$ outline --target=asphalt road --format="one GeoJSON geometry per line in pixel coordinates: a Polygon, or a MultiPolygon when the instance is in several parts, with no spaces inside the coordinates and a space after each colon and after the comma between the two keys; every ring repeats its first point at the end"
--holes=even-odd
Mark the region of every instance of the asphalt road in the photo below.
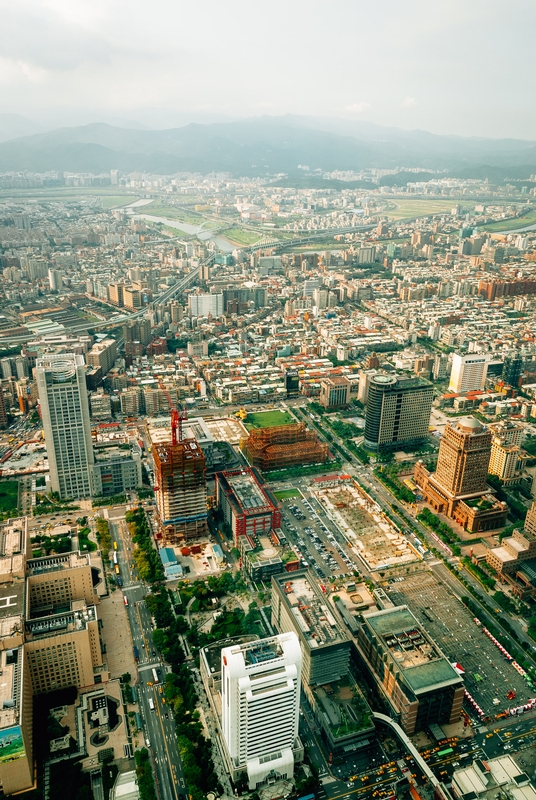
{"type": "Polygon", "coordinates": [[[161,800],[179,800],[179,794],[186,795],[186,785],[181,761],[177,746],[175,727],[172,713],[168,711],[160,691],[167,669],[160,659],[152,640],[152,625],[151,616],[145,604],[144,599],[149,590],[138,580],[136,571],[131,569],[132,559],[132,545],[129,532],[124,520],[109,520],[112,537],[118,544],[118,561],[123,582],[122,591],[128,602],[127,610],[133,645],[138,648],[139,656],[138,672],[139,680],[136,686],[140,710],[143,722],[143,738],[152,758],[158,795],[161,800]],[[159,683],[154,685],[153,668],[158,671],[159,683]],[[149,700],[153,702],[154,710],[150,709],[149,700]]]}

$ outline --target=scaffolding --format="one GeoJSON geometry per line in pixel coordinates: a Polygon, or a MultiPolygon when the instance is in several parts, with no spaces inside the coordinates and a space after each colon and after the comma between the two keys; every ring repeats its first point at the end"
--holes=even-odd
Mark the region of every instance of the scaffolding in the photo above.
{"type": "Polygon", "coordinates": [[[265,471],[314,463],[322,463],[328,460],[330,455],[328,446],[320,441],[315,433],[307,429],[305,423],[300,423],[252,430],[247,437],[243,437],[240,442],[240,448],[246,455],[251,465],[265,471]]]}
{"type": "Polygon", "coordinates": [[[165,544],[176,544],[186,540],[192,540],[207,535],[207,521],[205,456],[195,439],[187,439],[174,443],[161,443],[152,448],[155,467],[155,494],[161,522],[161,537],[165,544]]]}

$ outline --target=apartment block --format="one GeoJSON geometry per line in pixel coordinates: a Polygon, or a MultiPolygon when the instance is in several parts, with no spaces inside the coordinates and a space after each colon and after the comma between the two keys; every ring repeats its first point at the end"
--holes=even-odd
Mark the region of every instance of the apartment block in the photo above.
{"type": "Polygon", "coordinates": [[[341,377],[333,376],[335,377],[326,378],[320,381],[320,395],[319,402],[327,409],[339,408],[349,404],[350,400],[351,383],[346,377],[340,376],[341,377]]]}

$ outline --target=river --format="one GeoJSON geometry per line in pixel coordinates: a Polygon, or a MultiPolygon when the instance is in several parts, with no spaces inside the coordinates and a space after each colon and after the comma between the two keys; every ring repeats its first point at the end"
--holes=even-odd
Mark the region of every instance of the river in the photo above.
{"type": "MultiPolygon", "coordinates": [[[[161,223],[182,232],[197,236],[202,241],[212,240],[219,249],[225,252],[231,252],[237,248],[232,244],[224,238],[211,235],[210,229],[207,231],[203,230],[198,234],[199,226],[172,219],[154,215],[146,214],[133,214],[136,218],[144,219],[150,222],[154,222],[161,223]]],[[[123,208],[129,213],[133,213],[132,210],[141,206],[145,206],[152,202],[152,199],[141,199],[123,208]]]]}

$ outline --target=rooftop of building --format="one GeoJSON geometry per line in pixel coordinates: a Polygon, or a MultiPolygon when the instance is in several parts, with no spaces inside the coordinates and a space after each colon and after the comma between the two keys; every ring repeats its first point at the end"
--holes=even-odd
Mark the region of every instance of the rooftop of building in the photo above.
{"type": "Polygon", "coordinates": [[[270,505],[261,487],[251,472],[246,470],[240,470],[235,472],[229,471],[224,472],[221,478],[231,489],[237,502],[242,510],[246,512],[255,509],[267,508],[270,509],[270,505]]]}
{"type": "Polygon", "coordinates": [[[165,443],[160,443],[154,446],[153,452],[158,458],[160,464],[172,464],[176,460],[191,460],[204,458],[201,450],[197,442],[191,438],[187,440],[183,440],[174,445],[169,441],[165,443]]]}
{"type": "MultiPolygon", "coordinates": [[[[213,441],[214,437],[206,423],[202,417],[193,417],[183,422],[182,426],[184,439],[195,439],[198,443],[203,444],[207,441],[213,441]]],[[[171,421],[169,415],[164,417],[158,417],[151,420],[148,427],[149,436],[153,444],[171,441],[171,421]]]]}
{"type": "Polygon", "coordinates": [[[0,583],[0,638],[10,636],[16,631],[21,631],[25,610],[26,595],[25,586],[25,581],[16,579],[13,581],[8,581],[4,583],[0,583]]]}
{"type": "Polygon", "coordinates": [[[406,683],[415,694],[424,693],[432,689],[454,683],[461,683],[461,679],[443,654],[426,633],[407,606],[398,606],[393,608],[364,614],[363,619],[381,642],[385,652],[390,659],[402,673],[406,683]]]}
{"type": "Polygon", "coordinates": [[[338,681],[312,688],[313,693],[320,708],[334,740],[341,739],[374,730],[374,724],[371,710],[359,688],[351,675],[347,674],[344,678],[338,681]]]}
{"type": "Polygon", "coordinates": [[[57,635],[63,633],[73,633],[85,630],[89,622],[98,620],[95,605],[88,605],[82,600],[66,602],[63,608],[56,608],[52,612],[48,611],[41,616],[36,616],[26,621],[25,625],[27,641],[45,637],[57,635]]]}
{"type": "Polygon", "coordinates": [[[474,800],[478,797],[484,797],[490,800],[499,796],[497,792],[499,787],[508,787],[508,792],[504,795],[514,800],[536,800],[536,791],[527,774],[521,769],[510,755],[502,755],[495,758],[487,759],[485,763],[479,759],[464,768],[455,770],[453,777],[453,782],[463,800],[474,800]]]}
{"type": "Polygon", "coordinates": [[[314,649],[347,641],[347,637],[340,627],[328,606],[328,600],[324,593],[318,586],[313,576],[304,570],[273,576],[272,581],[276,583],[295,619],[302,638],[306,640],[309,647],[314,649]]]}
{"type": "Polygon", "coordinates": [[[90,565],[90,561],[89,554],[83,554],[77,550],[76,552],[54,555],[33,559],[27,560],[27,573],[28,577],[61,570],[82,568],[90,565]]]}
{"type": "Polygon", "coordinates": [[[253,634],[230,638],[213,643],[201,649],[201,654],[207,666],[211,676],[216,677],[221,673],[221,651],[224,647],[245,645],[259,640],[258,635],[253,634]]]}

